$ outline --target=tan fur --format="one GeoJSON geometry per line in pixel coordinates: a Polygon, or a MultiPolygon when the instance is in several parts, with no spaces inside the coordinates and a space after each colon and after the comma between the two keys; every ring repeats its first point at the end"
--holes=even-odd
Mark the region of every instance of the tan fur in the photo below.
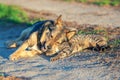
{"type": "MultiPolygon", "coordinates": [[[[102,46],[108,45],[107,44],[107,40],[105,39],[106,38],[99,35],[74,35],[76,34],[76,30],[72,30],[65,28],[67,27],[58,28],[58,27],[52,31],[49,36],[45,35],[44,34],[43,42],[46,42],[45,46],[49,47],[48,48],[46,52],[45,50],[47,56],[51,56],[57,53],[59,54],[54,57],[50,59],[52,60],[50,61],[53,61],[64,58],[68,56],[70,56],[87,48],[92,47],[96,47],[97,45],[102,46]],[[49,37],[52,35],[52,36],[50,39],[49,37]]],[[[47,31],[48,30],[44,31],[47,32],[47,31]]],[[[59,22],[60,24],[60,21],[59,22]]],[[[62,22],[61,23],[62,25],[62,22]]]]}
{"type": "MultiPolygon", "coordinates": [[[[39,55],[43,53],[43,51],[41,51],[41,50],[37,48],[37,37],[38,31],[37,31],[33,33],[32,33],[29,38],[25,41],[23,41],[21,46],[12,54],[10,56],[10,60],[17,60],[21,58],[24,58],[33,57],[37,55],[39,55]],[[30,47],[32,49],[29,50],[25,50],[30,47]]],[[[60,23],[61,19],[61,16],[59,16],[55,22],[55,25],[53,25],[57,27],[55,27],[55,31],[61,31],[62,29],[62,24],[60,23]]],[[[23,39],[21,38],[25,38],[23,37],[30,33],[30,31],[33,29],[31,28],[24,30],[19,38],[16,39],[16,43],[17,43],[23,39]],[[27,32],[28,29],[28,34],[27,32]]],[[[40,37],[40,41],[41,43],[45,41],[44,40],[52,39],[49,37],[46,38],[46,32],[47,34],[48,30],[46,30],[41,33],[43,33],[41,39],[40,37]]],[[[51,35],[56,36],[57,33],[59,33],[59,32],[55,32],[55,33],[51,35]]],[[[47,24],[48,23],[44,24],[47,25],[47,24]]]]}
{"type": "MultiPolygon", "coordinates": [[[[77,33],[77,29],[76,28],[64,27],[62,23],[62,19],[60,18],[63,16],[60,15],[55,22],[56,27],[55,25],[56,28],[55,29],[51,31],[47,29],[43,32],[40,40],[42,45],[43,44],[45,43],[43,42],[46,42],[45,47],[46,45],[46,48],[53,44],[54,44],[58,43],[56,42],[58,39],[59,37],[59,41],[63,42],[61,41],[65,40],[61,38],[65,38],[61,36],[67,36],[65,35],[67,34],[59,35],[59,34],[63,33],[68,33],[67,35],[68,35],[68,39],[75,35],[77,33]],[[71,31],[71,34],[69,34],[68,32],[71,31]],[[48,36],[48,34],[49,34],[49,35],[48,36]]],[[[44,50],[43,48],[42,50],[44,50]]]]}
{"type": "Polygon", "coordinates": [[[37,33],[38,33],[37,31],[31,34],[31,35],[28,40],[27,40],[24,42],[23,43],[11,56],[10,54],[10,59],[12,60],[16,60],[22,58],[26,58],[31,57],[42,54],[44,52],[46,52],[46,55],[49,56],[53,55],[54,54],[58,53],[58,55],[52,58],[51,57],[51,61],[56,61],[54,60],[62,59],[68,56],[70,56],[76,53],[77,52],[83,51],[82,50],[92,46],[93,47],[95,47],[97,43],[99,46],[106,45],[107,43],[107,42],[105,38],[101,36],[97,35],[75,35],[77,31],[76,29],[66,28],[68,27],[63,27],[62,23],[61,16],[54,22],[56,22],[55,25],[56,28],[51,31],[47,28],[42,32],[42,35],[40,39],[41,44],[44,44],[45,43],[46,50],[42,49],[41,50],[37,49],[37,33]],[[29,47],[33,48],[29,51],[28,51],[25,49],[29,47]]]}
{"type": "Polygon", "coordinates": [[[51,61],[55,61],[55,60],[59,59],[72,55],[85,49],[91,47],[96,47],[97,45],[102,46],[108,45],[107,44],[107,40],[103,37],[99,35],[74,35],[72,38],[71,35],[73,35],[73,31],[65,33],[61,32],[62,33],[57,35],[60,36],[55,39],[51,41],[53,41],[52,43],[50,40],[48,41],[47,41],[49,44],[46,43],[47,45],[48,47],[48,45],[51,46],[51,49],[49,49],[46,51],[46,55],[49,56],[51,56],[57,53],[58,53],[58,55],[52,58],[51,57],[51,61]],[[65,41],[67,37],[68,41],[65,41]],[[48,42],[50,41],[51,42],[50,43],[48,42]]]}
{"type": "Polygon", "coordinates": [[[10,55],[10,60],[16,60],[22,58],[32,57],[37,55],[43,53],[40,51],[38,50],[40,49],[36,50],[32,50],[28,51],[25,49],[31,46],[35,46],[33,45],[37,44],[37,32],[33,32],[35,33],[31,34],[30,38],[23,43],[14,53],[10,55]],[[39,51],[39,52],[38,53],[38,51],[39,51]],[[42,53],[40,53],[40,52],[41,52],[42,53]]]}
{"type": "Polygon", "coordinates": [[[22,32],[18,38],[14,40],[7,41],[5,42],[5,46],[8,48],[14,48],[19,46],[25,41],[23,41],[26,36],[30,33],[33,28],[33,26],[28,28],[27,28],[24,30],[22,32]]]}

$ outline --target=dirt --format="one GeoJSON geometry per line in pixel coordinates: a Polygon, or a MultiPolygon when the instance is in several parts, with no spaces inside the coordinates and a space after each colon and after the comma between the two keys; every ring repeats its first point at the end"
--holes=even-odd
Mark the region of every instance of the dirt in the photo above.
{"type": "MultiPolygon", "coordinates": [[[[65,80],[107,80],[119,80],[120,78],[120,55],[120,44],[114,48],[111,48],[111,49],[104,52],[86,51],[81,52],[75,55],[62,60],[59,60],[54,62],[50,62],[50,57],[47,57],[44,55],[37,56],[29,59],[24,59],[18,60],[13,62],[13,61],[8,60],[9,55],[13,53],[17,48],[11,49],[9,49],[5,48],[4,43],[4,42],[8,40],[12,40],[18,37],[23,29],[25,29],[25,25],[17,25],[10,23],[6,25],[0,25],[1,30],[0,35],[0,72],[4,72],[6,74],[10,76],[16,76],[14,77],[9,77],[12,78],[19,78],[23,80],[65,80]],[[24,27],[21,27],[22,26],[24,27]],[[6,36],[3,36],[4,35],[6,36]]],[[[113,39],[113,41],[118,38],[119,40],[120,31],[120,27],[112,28],[114,27],[101,27],[98,25],[91,25],[89,24],[79,25],[72,23],[65,22],[67,23],[65,24],[69,26],[73,26],[76,25],[78,29],[87,32],[97,30],[107,30],[108,35],[111,39],[111,42],[113,39]]],[[[100,35],[103,35],[104,33],[105,32],[101,32],[100,35]]]]}
{"type": "Polygon", "coordinates": [[[93,5],[84,4],[78,3],[74,3],[64,2],[56,0],[0,0],[1,3],[10,4],[20,6],[26,9],[28,9],[33,11],[40,12],[38,17],[44,17],[44,16],[48,19],[54,19],[57,17],[54,15],[58,15],[57,16],[61,14],[63,15],[63,20],[66,21],[77,22],[79,24],[96,24],[105,25],[105,26],[107,25],[118,26],[116,27],[120,26],[120,21],[119,23],[120,19],[120,11],[118,7],[118,9],[106,7],[101,7],[93,5]]]}
{"type": "Polygon", "coordinates": [[[19,78],[25,80],[120,80],[120,43],[117,43],[117,45],[113,45],[116,43],[111,43],[116,40],[120,40],[120,22],[119,24],[120,18],[120,14],[119,10],[113,9],[115,8],[100,7],[92,5],[86,5],[75,3],[68,3],[59,1],[51,0],[4,0],[0,0],[1,3],[13,4],[15,5],[22,6],[32,19],[34,17],[38,18],[51,19],[56,19],[56,18],[59,14],[63,14],[64,25],[70,27],[75,27],[79,30],[85,32],[93,32],[97,30],[99,31],[101,30],[104,32],[95,32],[95,34],[99,34],[108,37],[109,41],[113,46],[109,50],[101,52],[89,51],[84,51],[79,53],[75,55],[62,60],[59,60],[54,62],[50,62],[50,57],[47,57],[44,55],[37,56],[29,59],[22,59],[14,62],[9,60],[9,55],[13,53],[17,48],[12,49],[8,49],[4,47],[4,42],[8,40],[13,40],[19,36],[22,30],[26,29],[26,25],[24,25],[9,23],[0,24],[0,72],[2,72],[8,75],[8,79],[10,75],[11,76],[13,76],[9,78],[19,78]]]}
{"type": "Polygon", "coordinates": [[[0,76],[0,80],[22,80],[22,79],[11,76],[6,77],[0,76]]]}

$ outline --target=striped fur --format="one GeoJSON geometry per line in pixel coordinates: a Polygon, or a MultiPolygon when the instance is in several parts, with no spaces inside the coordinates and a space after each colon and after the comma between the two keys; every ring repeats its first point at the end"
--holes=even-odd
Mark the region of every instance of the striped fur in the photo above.
{"type": "Polygon", "coordinates": [[[64,58],[70,56],[74,54],[90,47],[98,47],[98,45],[101,46],[106,46],[107,44],[107,40],[105,39],[106,38],[99,35],[76,35],[77,31],[77,29],[66,27],[65,28],[62,24],[62,20],[60,15],[57,20],[55,22],[55,27],[53,29],[49,27],[45,27],[47,28],[43,30],[45,31],[43,31],[39,40],[40,44],[39,43],[40,47],[39,49],[41,50],[41,51],[46,53],[46,56],[51,56],[55,54],[58,54],[50,59],[52,60],[50,61],[53,61],[64,58]]]}
{"type": "MultiPolygon", "coordinates": [[[[69,34],[73,33],[72,32],[66,33],[60,32],[62,33],[57,35],[59,36],[55,36],[58,38],[54,38],[56,39],[52,41],[54,42],[48,45],[51,47],[51,48],[46,51],[46,55],[49,56],[51,56],[55,54],[59,54],[54,57],[50,59],[52,60],[50,61],[53,61],[64,58],[70,56],[74,54],[90,47],[97,47],[97,45],[102,46],[106,46],[107,44],[107,40],[103,37],[99,35],[81,35],[83,34],[79,35],[75,35],[71,38],[67,40],[68,37],[70,37],[66,35],[69,34]]],[[[48,42],[49,44],[49,41],[48,42]]]]}

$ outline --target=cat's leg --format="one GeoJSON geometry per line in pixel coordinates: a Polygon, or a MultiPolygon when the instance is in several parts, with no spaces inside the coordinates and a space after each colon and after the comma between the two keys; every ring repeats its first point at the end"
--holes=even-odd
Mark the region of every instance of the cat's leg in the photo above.
{"type": "Polygon", "coordinates": [[[69,56],[71,53],[72,52],[71,49],[67,48],[65,48],[65,49],[60,51],[57,55],[51,58],[50,61],[55,61],[59,59],[62,59],[69,56]]]}
{"type": "Polygon", "coordinates": [[[54,57],[53,57],[49,60],[52,61],[52,62],[57,60],[62,59],[66,57],[67,57],[67,53],[60,53],[54,57]]]}
{"type": "Polygon", "coordinates": [[[83,50],[85,49],[81,46],[77,45],[71,47],[70,46],[65,48],[58,53],[58,55],[56,55],[56,56],[51,58],[50,61],[55,61],[59,59],[63,59],[63,58],[71,56],[77,53],[82,51],[83,50]]]}

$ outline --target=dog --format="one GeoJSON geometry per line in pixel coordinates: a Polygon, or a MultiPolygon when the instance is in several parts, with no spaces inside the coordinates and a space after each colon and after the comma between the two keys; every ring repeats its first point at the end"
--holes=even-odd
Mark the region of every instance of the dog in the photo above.
{"type": "Polygon", "coordinates": [[[9,42],[7,43],[8,47],[12,47],[15,43],[16,45],[13,47],[17,47],[18,44],[21,46],[14,52],[10,55],[9,59],[13,61],[16,60],[23,58],[27,58],[37,56],[35,55],[39,55],[43,53],[45,53],[39,48],[43,46],[43,44],[42,46],[39,40],[43,40],[41,39],[45,37],[40,38],[42,37],[39,36],[45,36],[40,33],[43,33],[46,28],[50,28],[48,29],[50,30],[55,27],[55,28],[58,27],[59,27],[63,25],[59,24],[61,16],[61,14],[55,21],[49,20],[41,21],[34,24],[33,27],[25,29],[21,34],[20,37],[19,37],[15,40],[13,41],[15,42],[9,42]]]}

